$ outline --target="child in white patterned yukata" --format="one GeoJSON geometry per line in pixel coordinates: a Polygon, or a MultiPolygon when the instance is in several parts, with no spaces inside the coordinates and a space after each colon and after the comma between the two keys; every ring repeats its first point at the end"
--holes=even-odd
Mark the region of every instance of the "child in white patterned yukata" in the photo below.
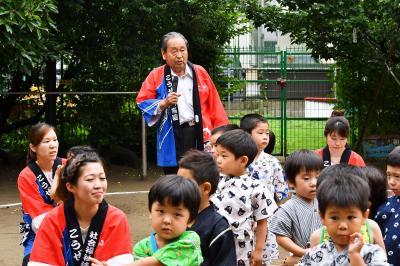
{"type": "Polygon", "coordinates": [[[220,214],[226,217],[233,231],[236,245],[237,265],[263,265],[263,250],[265,246],[265,241],[267,233],[267,218],[271,216],[276,208],[276,206],[273,196],[265,186],[259,181],[248,176],[246,172],[246,168],[253,160],[257,153],[257,146],[249,134],[239,129],[225,132],[217,141],[217,163],[220,170],[224,175],[220,181],[217,191],[211,199],[220,214]]]}
{"type": "MultiPolygon", "coordinates": [[[[247,114],[240,120],[240,127],[251,135],[257,146],[258,152],[255,159],[247,168],[247,172],[250,177],[260,180],[274,196],[275,201],[277,204],[288,196],[288,186],[281,164],[274,156],[267,154],[264,150],[269,143],[269,125],[266,119],[264,119],[260,114],[247,114]]],[[[276,235],[269,231],[268,232],[267,240],[263,257],[266,264],[270,264],[271,259],[277,259],[279,256],[278,245],[276,241],[276,235]]]]}
{"type": "Polygon", "coordinates": [[[367,181],[356,175],[346,172],[342,172],[324,179],[318,187],[317,192],[318,205],[321,219],[329,235],[329,240],[309,250],[300,260],[299,266],[312,266],[317,265],[321,266],[340,265],[363,265],[384,266],[388,265],[386,255],[383,249],[375,244],[365,244],[361,233],[361,226],[364,225],[368,217],[369,209],[368,210],[370,189],[367,181]]]}

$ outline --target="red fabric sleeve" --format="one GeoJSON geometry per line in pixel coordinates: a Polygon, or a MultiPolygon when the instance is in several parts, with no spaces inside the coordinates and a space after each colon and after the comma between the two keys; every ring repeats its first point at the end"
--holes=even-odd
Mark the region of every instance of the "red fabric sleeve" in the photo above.
{"type": "Polygon", "coordinates": [[[120,210],[110,205],[100,238],[100,242],[99,242],[95,252],[94,257],[101,261],[105,261],[119,255],[126,254],[132,254],[132,244],[130,234],[130,227],[126,215],[120,210]]]}
{"type": "MultiPolygon", "coordinates": [[[[62,233],[66,226],[63,205],[60,205],[50,212],[45,218],[37,233],[30,258],[30,261],[39,262],[54,265],[64,265],[65,261],[63,253],[62,238],[62,233]]],[[[95,252],[94,257],[102,261],[106,261],[116,256],[126,254],[132,254],[132,245],[130,235],[130,228],[125,214],[120,210],[110,205],[105,220],[98,245],[95,252]]]]}
{"type": "Polygon", "coordinates": [[[65,265],[62,242],[62,232],[65,227],[65,221],[63,209],[63,205],[60,205],[53,210],[47,214],[40,227],[36,235],[36,236],[30,257],[30,261],[44,263],[52,265],[65,265]]]}
{"type": "Polygon", "coordinates": [[[139,103],[143,102],[145,100],[152,99],[156,99],[156,91],[157,87],[161,84],[163,76],[162,74],[164,67],[165,66],[161,66],[151,71],[142,84],[141,88],[136,98],[136,102],[139,103]]]}
{"type": "Polygon", "coordinates": [[[320,156],[322,160],[323,154],[323,149],[320,149],[313,151],[320,156]]]}
{"type": "MultiPolygon", "coordinates": [[[[25,214],[29,214],[32,219],[33,219],[40,215],[53,209],[55,207],[46,203],[45,202],[40,194],[38,186],[36,182],[36,178],[34,174],[28,166],[23,169],[19,175],[18,180],[18,188],[20,196],[20,199],[22,203],[22,208],[25,214]]],[[[67,161],[66,159],[62,158],[62,164],[65,165],[67,161]]]]}
{"type": "Polygon", "coordinates": [[[31,217],[33,219],[38,216],[53,209],[53,206],[46,203],[44,201],[40,194],[38,186],[36,182],[36,178],[33,172],[26,166],[21,172],[18,178],[18,189],[20,194],[20,198],[22,203],[22,206],[24,213],[29,214],[31,217]]]}
{"type": "Polygon", "coordinates": [[[366,165],[362,157],[357,153],[353,151],[352,150],[351,155],[349,161],[349,165],[351,165],[361,167],[365,167],[366,165]]]}
{"type": "Polygon", "coordinates": [[[210,118],[211,125],[211,129],[223,125],[230,124],[224,108],[221,101],[217,90],[211,78],[207,72],[202,66],[196,65],[202,77],[207,85],[209,92],[208,97],[206,103],[206,107],[203,111],[204,106],[202,106],[202,111],[207,112],[210,118]]]}

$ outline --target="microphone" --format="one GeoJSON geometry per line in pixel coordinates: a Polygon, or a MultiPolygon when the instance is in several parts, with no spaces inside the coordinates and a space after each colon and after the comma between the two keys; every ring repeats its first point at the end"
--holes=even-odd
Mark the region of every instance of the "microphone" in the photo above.
{"type": "Polygon", "coordinates": [[[173,92],[177,92],[178,81],[178,77],[177,76],[173,76],[172,78],[172,82],[173,92]]]}

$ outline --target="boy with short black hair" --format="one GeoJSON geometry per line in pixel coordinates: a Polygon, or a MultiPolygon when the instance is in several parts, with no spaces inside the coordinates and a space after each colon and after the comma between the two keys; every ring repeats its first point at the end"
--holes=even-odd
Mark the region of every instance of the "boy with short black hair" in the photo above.
{"type": "Polygon", "coordinates": [[[212,148],[211,152],[215,158],[217,157],[216,150],[216,142],[219,137],[224,133],[231,130],[238,129],[239,129],[239,126],[235,124],[226,124],[228,125],[223,125],[215,128],[211,130],[211,133],[210,140],[212,148]]]}
{"type": "MultiPolygon", "coordinates": [[[[245,131],[251,135],[258,148],[258,152],[255,159],[247,168],[247,172],[249,176],[260,180],[274,196],[274,200],[278,204],[284,199],[288,197],[288,185],[280,162],[273,156],[264,151],[270,140],[270,134],[269,123],[265,118],[258,114],[246,114],[240,121],[240,127],[245,131]]],[[[276,235],[269,231],[268,233],[267,240],[263,257],[266,264],[271,264],[271,260],[279,257],[278,245],[276,241],[276,235]]]]}
{"type": "Polygon", "coordinates": [[[298,261],[299,258],[305,254],[306,250],[309,246],[310,235],[314,231],[322,226],[318,213],[318,204],[316,198],[316,187],[318,175],[323,167],[323,163],[320,157],[312,151],[303,149],[303,150],[296,151],[289,155],[285,162],[285,173],[290,186],[296,190],[296,194],[294,195],[277,210],[271,219],[269,230],[275,234],[279,245],[294,255],[286,258],[286,263],[290,265],[298,261]]]}
{"type": "Polygon", "coordinates": [[[257,145],[258,151],[255,159],[247,168],[248,174],[254,178],[261,180],[264,184],[274,195],[274,197],[277,203],[288,196],[288,185],[285,178],[282,167],[279,161],[273,156],[263,151],[269,143],[269,133],[270,131],[268,122],[265,118],[258,114],[248,114],[241,118],[240,125],[241,129],[250,134],[257,145]]]}
{"type": "Polygon", "coordinates": [[[177,174],[186,178],[196,181],[199,187],[201,200],[200,201],[199,213],[195,221],[190,230],[194,231],[199,234],[201,241],[201,248],[204,260],[203,265],[236,265],[236,259],[235,244],[232,231],[226,219],[218,213],[209,199],[211,195],[215,192],[218,185],[219,177],[219,173],[218,168],[212,156],[206,152],[197,150],[188,150],[179,162],[179,168],[177,174]]]}
{"type": "Polygon", "coordinates": [[[388,265],[386,256],[382,248],[375,244],[364,244],[362,235],[360,232],[368,217],[369,209],[368,211],[370,189],[367,181],[360,177],[351,173],[341,172],[323,180],[318,186],[317,197],[319,205],[319,210],[321,219],[329,235],[329,241],[323,243],[308,251],[300,260],[299,266],[328,265],[365,265],[384,266],[388,265]]]}
{"type": "Polygon", "coordinates": [[[257,153],[257,146],[249,134],[239,129],[229,131],[220,136],[217,141],[217,164],[223,176],[220,181],[217,191],[211,199],[214,204],[218,209],[219,213],[226,217],[234,233],[237,259],[237,265],[261,265],[262,261],[263,250],[267,233],[267,218],[270,217],[276,208],[273,196],[263,184],[258,180],[249,177],[246,173],[246,168],[254,159],[257,153]]]}
{"type": "Polygon", "coordinates": [[[392,192],[393,196],[387,199],[388,200],[378,208],[375,218],[375,220],[379,225],[383,234],[389,264],[397,265],[400,261],[400,236],[399,232],[400,218],[400,145],[390,152],[387,158],[387,167],[386,171],[388,184],[389,188],[392,192]]]}

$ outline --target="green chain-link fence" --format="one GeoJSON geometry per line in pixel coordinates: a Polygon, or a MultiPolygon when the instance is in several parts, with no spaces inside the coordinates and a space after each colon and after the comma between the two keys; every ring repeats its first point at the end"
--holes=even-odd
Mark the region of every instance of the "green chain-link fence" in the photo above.
{"type": "Polygon", "coordinates": [[[269,46],[265,49],[254,49],[232,48],[224,50],[226,57],[230,59],[230,64],[223,69],[224,76],[217,82],[227,89],[228,93],[222,96],[229,117],[232,123],[239,123],[240,118],[247,113],[257,113],[266,117],[270,123],[270,127],[276,136],[276,143],[274,154],[279,155],[286,155],[295,150],[303,148],[316,149],[325,146],[323,131],[326,120],[330,116],[335,100],[332,88],[333,84],[328,80],[328,74],[331,70],[330,65],[321,63],[313,58],[309,52],[298,50],[274,51],[269,46]]]}

